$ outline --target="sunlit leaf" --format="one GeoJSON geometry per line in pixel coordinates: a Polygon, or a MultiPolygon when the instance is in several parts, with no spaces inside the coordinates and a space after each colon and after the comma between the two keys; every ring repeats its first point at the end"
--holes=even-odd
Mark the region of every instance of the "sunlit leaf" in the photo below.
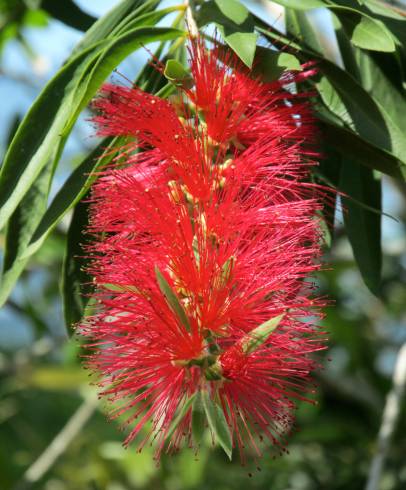
{"type": "Polygon", "coordinates": [[[225,452],[230,460],[232,459],[232,439],[230,429],[222,409],[210,396],[207,390],[202,390],[201,394],[203,407],[205,411],[209,426],[215,436],[216,440],[225,452]]]}

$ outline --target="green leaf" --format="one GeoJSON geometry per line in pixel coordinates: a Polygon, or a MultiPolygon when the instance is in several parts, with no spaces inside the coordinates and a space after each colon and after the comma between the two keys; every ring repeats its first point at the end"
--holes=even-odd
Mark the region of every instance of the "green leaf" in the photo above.
{"type": "Polygon", "coordinates": [[[180,62],[174,59],[169,59],[166,63],[164,71],[164,76],[171,82],[178,86],[186,87],[190,87],[193,83],[190,73],[186,69],[180,62]]]}
{"type": "Polygon", "coordinates": [[[292,10],[286,10],[286,25],[287,31],[298,39],[303,40],[306,45],[313,50],[318,53],[323,53],[323,47],[320,42],[318,35],[305,12],[296,11],[292,10]]]}
{"type": "Polygon", "coordinates": [[[339,16],[345,27],[350,30],[351,36],[351,42],[356,46],[364,49],[387,52],[393,52],[396,48],[394,40],[390,32],[382,22],[371,17],[363,15],[358,16],[358,21],[355,20],[353,15],[347,17],[346,13],[338,13],[339,16]]]}
{"type": "Polygon", "coordinates": [[[86,271],[87,262],[86,253],[83,248],[89,241],[89,237],[83,233],[88,224],[88,211],[89,203],[83,200],[76,205],[68,231],[65,254],[62,273],[62,290],[64,317],[67,328],[71,333],[73,325],[81,320],[84,314],[85,308],[89,301],[88,295],[93,291],[93,286],[91,277],[86,271]]]}
{"type": "MultiPolygon", "coordinates": [[[[343,197],[345,226],[353,251],[355,259],[365,283],[374,294],[379,294],[380,288],[382,259],[381,242],[381,216],[366,209],[348,198],[343,197]]],[[[370,207],[381,210],[381,182],[374,178],[373,171],[358,165],[349,159],[342,162],[342,168],[340,180],[340,189],[346,194],[370,207]]]]}
{"type": "Polygon", "coordinates": [[[189,333],[191,329],[190,324],[187,316],[185,312],[176,295],[162,274],[157,266],[155,266],[155,271],[158,284],[160,289],[162,293],[165,297],[167,301],[173,312],[177,315],[181,322],[189,333]]]}
{"type": "Polygon", "coordinates": [[[402,84],[402,74],[392,56],[386,54],[372,53],[358,48],[352,45],[338,18],[333,16],[334,26],[340,50],[342,54],[345,67],[362,85],[367,92],[385,108],[402,132],[406,132],[406,121],[404,115],[406,111],[406,98],[402,84]]]}
{"type": "Polygon", "coordinates": [[[184,35],[185,33],[177,29],[161,27],[137,27],[126,32],[110,42],[101,53],[101,54],[89,68],[89,74],[81,79],[78,84],[75,91],[75,99],[72,103],[70,120],[67,121],[62,135],[65,140],[80,113],[97,91],[104,81],[116,66],[122,62],[126,57],[139,48],[153,41],[161,41],[170,40],[184,35]]]}
{"type": "Polygon", "coordinates": [[[139,15],[150,8],[150,2],[144,2],[144,0],[124,0],[120,2],[103,16],[97,20],[87,32],[74,49],[72,54],[76,54],[102,40],[108,39],[115,29],[122,25],[124,19],[124,25],[132,11],[134,15],[139,15]]]}
{"type": "Polygon", "coordinates": [[[247,9],[241,3],[234,0],[212,0],[203,4],[198,13],[197,19],[200,26],[212,23],[216,25],[224,40],[244,63],[251,69],[255,55],[256,45],[258,36],[254,31],[254,25],[253,18],[247,9]]]}
{"type": "Polygon", "coordinates": [[[48,235],[65,214],[81,199],[90,187],[96,177],[95,173],[97,169],[106,165],[114,158],[113,149],[118,146],[123,139],[116,138],[112,140],[103,140],[76,168],[69,177],[55,196],[42,218],[35,231],[24,254],[27,257],[40,248],[48,235]]]}
{"type": "Polygon", "coordinates": [[[377,170],[398,179],[406,178],[406,169],[402,162],[401,162],[390,153],[365,141],[353,132],[345,128],[324,121],[322,124],[324,141],[336,151],[345,156],[350,156],[359,163],[369,168],[377,170]],[[403,175],[401,169],[405,169],[403,175]]]}
{"type": "MultiPolygon", "coordinates": [[[[338,189],[341,167],[341,155],[336,151],[330,148],[326,153],[325,159],[324,157],[319,164],[317,176],[320,172],[322,184],[326,184],[333,189],[338,189]]],[[[333,204],[329,198],[329,200],[325,199],[323,203],[322,215],[323,221],[322,226],[324,234],[324,242],[330,249],[334,238],[334,224],[337,198],[333,197],[333,204]]]]}
{"type": "MultiPolygon", "coordinates": [[[[357,159],[377,169],[398,177],[406,174],[406,169],[397,167],[399,163],[406,164],[406,140],[404,133],[381,103],[375,100],[371,96],[353,77],[333,63],[322,57],[313,49],[304,43],[299,43],[268,28],[262,20],[256,16],[255,20],[261,33],[279,46],[284,45],[296,50],[297,54],[307,60],[318,60],[319,71],[326,76],[328,84],[316,84],[330,112],[327,116],[328,121],[341,118],[350,131],[342,133],[356,145],[358,154],[357,159]],[[369,160],[361,157],[360,151],[363,146],[368,150],[369,155],[381,155],[382,159],[369,160]],[[331,91],[326,95],[326,90],[331,91]],[[375,152],[372,147],[377,148],[375,152]]],[[[333,132],[343,131],[337,127],[333,132]]],[[[323,115],[323,121],[327,118],[323,115]]]]}
{"type": "Polygon", "coordinates": [[[3,266],[1,278],[0,293],[0,306],[4,304],[8,297],[25,266],[28,258],[23,256],[33,232],[42,216],[43,213],[46,208],[51,178],[52,178],[52,166],[50,161],[42,170],[39,176],[28,191],[11,216],[6,229],[3,266]]]}
{"type": "Polygon", "coordinates": [[[302,71],[300,62],[294,55],[284,52],[279,52],[261,47],[257,47],[256,61],[253,70],[254,74],[260,76],[262,81],[269,82],[279,79],[283,72],[286,70],[302,71]]]}
{"type": "Polygon", "coordinates": [[[206,419],[205,412],[202,400],[202,396],[200,391],[198,391],[194,400],[192,408],[192,434],[195,444],[199,444],[203,436],[205,428],[205,423],[206,419]]]}
{"type": "Polygon", "coordinates": [[[7,220],[24,196],[46,163],[54,153],[55,145],[64,126],[67,115],[70,111],[71,89],[78,72],[82,72],[92,49],[85,51],[64,66],[48,84],[34,103],[21,124],[7,152],[0,174],[0,228],[2,228],[7,220]]]}
{"type": "Polygon", "coordinates": [[[396,11],[396,7],[385,3],[381,2],[381,0],[365,0],[365,4],[371,12],[388,18],[403,21],[401,22],[406,22],[406,18],[396,11]]]}
{"type": "Polygon", "coordinates": [[[245,335],[240,341],[242,349],[245,354],[250,354],[256,350],[264,344],[275,329],[277,328],[284,316],[284,313],[278,316],[266,321],[245,335]]]}
{"type": "Polygon", "coordinates": [[[328,78],[330,85],[329,91],[335,90],[336,94],[334,98],[326,98],[326,84],[317,85],[323,99],[329,109],[346,123],[348,127],[359,134],[363,138],[372,144],[390,152],[400,160],[406,162],[406,139],[400,128],[396,125],[391,116],[382,105],[371,97],[366,90],[347,73],[327,60],[322,60],[320,64],[320,69],[328,78]]]}
{"type": "Polygon", "coordinates": [[[89,15],[79,8],[73,0],[58,0],[58,3],[53,0],[42,0],[41,4],[41,8],[50,14],[50,15],[69,26],[82,31],[87,31],[95,22],[97,19],[89,15]]]}
{"type": "Polygon", "coordinates": [[[167,8],[144,13],[144,14],[135,16],[130,22],[128,17],[125,21],[120,29],[114,29],[114,36],[111,36],[112,40],[119,37],[119,36],[127,33],[133,29],[137,27],[144,27],[151,26],[156,24],[166,16],[171,13],[179,11],[179,6],[175,6],[171,7],[167,7],[167,8]]]}
{"type": "MultiPolygon", "coordinates": [[[[109,163],[115,155],[114,148],[118,151],[121,145],[124,144],[125,138],[110,138],[102,141],[75,169],[55,196],[45,213],[37,227],[24,254],[25,256],[29,256],[41,247],[45,239],[56,225],[69,210],[80,200],[90,187],[96,177],[95,172],[109,163]]],[[[144,84],[144,90],[149,91],[153,84],[151,76],[144,84]]],[[[163,97],[167,94],[163,93],[163,97]]]]}
{"type": "MultiPolygon", "coordinates": [[[[351,40],[353,44],[364,49],[391,52],[395,51],[395,42],[391,33],[384,23],[366,14],[363,10],[336,4],[330,1],[326,2],[309,0],[275,0],[280,4],[293,9],[306,10],[319,7],[327,7],[335,12],[345,24],[347,28],[351,30],[351,40]]],[[[295,15],[298,13],[287,10],[287,15],[295,15]]]]}
{"type": "Polygon", "coordinates": [[[195,398],[196,394],[196,392],[189,397],[186,398],[186,400],[181,407],[169,428],[169,429],[165,437],[166,441],[168,441],[169,442],[177,428],[184,418],[189,410],[195,398]]]}
{"type": "Polygon", "coordinates": [[[159,3],[161,3],[160,0],[138,0],[136,3],[135,8],[130,8],[127,14],[125,14],[122,20],[112,31],[112,37],[116,37],[121,34],[128,30],[128,26],[137,27],[133,24],[139,19],[145,19],[144,14],[149,13],[154,14],[159,3]]]}
{"type": "Polygon", "coordinates": [[[205,411],[209,426],[219,444],[223,449],[231,461],[232,457],[232,439],[230,430],[222,408],[215,402],[211,398],[207,390],[203,390],[201,394],[203,406],[205,411]]]}
{"type": "Polygon", "coordinates": [[[93,47],[83,51],[70,62],[65,65],[48,84],[33,105],[20,126],[6,156],[0,175],[0,229],[6,221],[23,197],[49,158],[56,153],[55,164],[59,158],[67,138],[80,112],[87,104],[108,75],[126,56],[141,46],[151,41],[172,39],[180,35],[181,31],[175,29],[146,27],[134,29],[114,40],[107,45],[99,43],[96,55],[93,47]]]}
{"type": "Polygon", "coordinates": [[[219,9],[221,13],[236,25],[243,25],[249,18],[250,14],[247,8],[240,2],[236,0],[215,0],[215,3],[219,9]]]}
{"type": "Polygon", "coordinates": [[[223,35],[225,41],[244,63],[246,65],[250,68],[252,67],[256,49],[256,44],[258,37],[256,33],[236,32],[226,35],[222,29],[219,30],[223,35]]]}
{"type": "Polygon", "coordinates": [[[327,7],[326,3],[322,0],[275,0],[275,2],[285,7],[298,10],[308,10],[316,8],[327,7]]]}

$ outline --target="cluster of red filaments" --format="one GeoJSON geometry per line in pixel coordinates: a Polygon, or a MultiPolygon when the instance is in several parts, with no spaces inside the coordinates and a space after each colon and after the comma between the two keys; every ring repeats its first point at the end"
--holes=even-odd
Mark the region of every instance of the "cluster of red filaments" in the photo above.
{"type": "Polygon", "coordinates": [[[200,40],[191,45],[191,81],[168,101],[134,88],[106,84],[95,104],[98,114],[94,119],[100,135],[129,137],[116,163],[102,173],[93,188],[90,232],[98,237],[91,249],[93,274],[97,288],[98,311],[79,328],[90,340],[89,366],[99,373],[102,392],[112,403],[112,417],[125,417],[131,428],[126,444],[140,434],[140,447],[154,439],[158,458],[163,451],[175,450],[184,445],[197,448],[199,444],[192,431],[193,396],[204,394],[222,413],[233,444],[244,461],[244,448],[261,456],[260,440],[268,439],[272,446],[283,447],[293,424],[294,404],[312,390],[309,375],[317,365],[310,355],[323,347],[321,334],[316,326],[318,302],[313,298],[313,284],[305,279],[319,267],[320,244],[318,188],[309,182],[309,171],[314,162],[314,128],[306,94],[294,93],[285,89],[313,74],[307,66],[300,72],[286,72],[280,80],[268,84],[254,78],[230,56],[206,49],[200,40]],[[277,318],[275,325],[257,338],[258,328],[277,318]]]}

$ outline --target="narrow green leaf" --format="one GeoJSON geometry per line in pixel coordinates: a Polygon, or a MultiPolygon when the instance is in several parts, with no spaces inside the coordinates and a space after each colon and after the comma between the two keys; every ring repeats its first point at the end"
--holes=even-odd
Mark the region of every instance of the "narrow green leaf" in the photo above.
{"type": "MultiPolygon", "coordinates": [[[[382,259],[381,242],[381,216],[366,209],[357,204],[352,200],[343,197],[345,225],[355,258],[365,283],[374,294],[379,294],[380,288],[382,259]]],[[[381,210],[381,182],[374,178],[373,171],[361,166],[350,160],[345,160],[342,164],[340,183],[340,189],[346,194],[370,207],[381,210]]]]}
{"type": "Polygon", "coordinates": [[[86,31],[95,23],[97,19],[87,14],[77,6],[77,4],[72,0],[58,0],[58,3],[53,0],[42,0],[41,4],[41,8],[55,18],[69,26],[82,31],[86,31]]]}
{"type": "Polygon", "coordinates": [[[147,12],[141,15],[136,16],[130,21],[126,17],[125,22],[122,28],[115,30],[115,36],[111,38],[113,40],[137,27],[144,27],[151,26],[155,25],[166,16],[171,13],[179,11],[179,6],[175,6],[157,10],[151,12],[147,12]]]}
{"type": "Polygon", "coordinates": [[[23,120],[6,154],[0,173],[0,229],[4,226],[5,222],[15,209],[30,187],[43,167],[54,153],[56,143],[59,139],[67,118],[70,112],[71,92],[72,85],[79,73],[83,71],[93,50],[92,47],[80,54],[64,66],[46,86],[23,120]]]}
{"type": "Polygon", "coordinates": [[[169,442],[177,428],[184,418],[188,412],[195,398],[196,394],[196,392],[186,399],[186,400],[183,404],[178,413],[174,419],[167,433],[165,439],[169,442]]]}
{"type": "Polygon", "coordinates": [[[70,119],[66,123],[62,136],[64,141],[70,132],[73,125],[80,113],[92,98],[104,81],[116,66],[117,66],[130,54],[144,45],[154,41],[164,41],[173,39],[185,35],[184,31],[176,29],[163,27],[137,27],[126,32],[119,37],[113,40],[107,45],[93,65],[90,67],[89,74],[81,79],[75,91],[75,99],[72,103],[70,119]]]}
{"type": "MultiPolygon", "coordinates": [[[[337,95],[334,99],[334,104],[329,104],[328,108],[339,117],[343,119],[348,126],[366,140],[375,145],[392,153],[400,160],[406,162],[406,139],[403,133],[393,120],[391,115],[387,111],[379,102],[373,99],[363,87],[359,84],[347,73],[327,60],[320,61],[320,69],[328,78],[331,85],[331,88],[335,90],[337,95]],[[339,100],[343,105],[338,104],[339,100]]],[[[324,103],[328,104],[328,100],[324,99],[324,103]]]]}
{"type": "Polygon", "coordinates": [[[361,83],[363,87],[375,100],[382,105],[391,116],[395,124],[399,127],[402,132],[406,132],[406,120],[404,116],[406,109],[406,98],[402,84],[402,73],[391,55],[374,53],[358,48],[352,45],[347,34],[338,18],[334,15],[333,20],[338,43],[342,54],[345,68],[349,72],[361,83]]]}
{"type": "Polygon", "coordinates": [[[284,316],[284,313],[278,316],[266,321],[245,335],[241,340],[241,346],[244,353],[249,354],[253,352],[263,345],[268,339],[272,332],[277,328],[284,316]]]}
{"type": "MultiPolygon", "coordinates": [[[[326,156],[320,163],[318,169],[321,176],[321,180],[322,184],[326,184],[333,189],[338,189],[341,170],[341,156],[338,152],[329,147],[326,156]]],[[[323,222],[322,227],[324,227],[324,242],[327,247],[331,247],[334,237],[334,224],[337,198],[334,197],[333,203],[325,201],[323,204],[322,214],[323,222]]]]}
{"type": "Polygon", "coordinates": [[[135,5],[123,16],[121,22],[112,30],[111,37],[117,37],[122,34],[128,29],[128,25],[133,23],[137,18],[141,18],[147,13],[153,13],[161,2],[161,0],[137,0],[135,5]]]}
{"type": "Polygon", "coordinates": [[[291,9],[302,10],[308,10],[316,8],[327,7],[326,3],[322,0],[273,0],[277,3],[283,6],[291,9]]]}
{"type": "Polygon", "coordinates": [[[32,234],[46,208],[51,178],[52,178],[52,166],[50,161],[42,170],[39,176],[14,211],[9,220],[6,230],[3,266],[0,288],[0,306],[4,304],[12,290],[18,278],[26,265],[28,258],[23,256],[32,234]]]}
{"type": "Polygon", "coordinates": [[[167,301],[173,312],[177,315],[181,322],[189,333],[191,329],[189,321],[185,312],[176,295],[156,265],[155,270],[156,276],[159,287],[162,293],[165,297],[167,301]]]}
{"type": "Polygon", "coordinates": [[[226,453],[230,460],[232,459],[232,436],[223,411],[221,407],[215,402],[211,398],[207,390],[203,390],[201,394],[203,406],[205,411],[209,426],[215,436],[216,440],[226,453]]]}
{"type": "Polygon", "coordinates": [[[292,34],[295,38],[299,39],[307,46],[316,52],[322,54],[324,50],[316,31],[305,12],[292,10],[286,10],[286,26],[288,33],[292,34]]]}
{"type": "Polygon", "coordinates": [[[68,231],[62,275],[62,290],[64,317],[68,331],[71,332],[73,325],[81,320],[84,314],[85,308],[89,301],[88,294],[92,292],[93,288],[91,278],[86,271],[87,262],[86,253],[83,248],[89,240],[89,237],[83,233],[88,224],[88,210],[89,204],[83,200],[76,205],[68,231]]]}
{"type": "Polygon", "coordinates": [[[31,255],[39,249],[48,235],[62,218],[85,194],[96,177],[94,173],[98,168],[102,167],[110,162],[114,156],[112,152],[113,148],[117,145],[117,138],[112,141],[105,140],[96,147],[75,169],[55,196],[52,201],[35,230],[27,248],[24,253],[25,258],[31,255]]]}
{"type": "MultiPolygon", "coordinates": [[[[5,158],[0,175],[0,229],[6,221],[23,197],[51,155],[56,154],[54,165],[59,158],[74,123],[82,110],[91,99],[110,72],[129,54],[141,46],[155,40],[168,40],[179,36],[182,32],[176,29],[147,27],[133,29],[112,42],[96,56],[93,47],[83,52],[62,68],[48,84],[33,105],[20,126],[5,158]]],[[[98,45],[99,51],[102,45],[98,45]]]]}
{"type": "Polygon", "coordinates": [[[199,444],[203,436],[205,428],[205,423],[206,419],[205,412],[202,400],[202,396],[200,391],[198,391],[194,400],[192,408],[192,434],[195,444],[199,444]]]}
{"type": "Polygon", "coordinates": [[[136,10],[138,14],[138,9],[145,3],[144,0],[123,0],[115,6],[103,16],[97,20],[87,32],[74,49],[72,54],[76,54],[79,52],[84,50],[102,40],[106,40],[113,33],[115,28],[117,28],[123,20],[127,18],[130,13],[134,10],[136,10]]]}
{"type": "Polygon", "coordinates": [[[398,177],[406,174],[406,168],[399,169],[397,163],[406,163],[406,139],[402,130],[382,103],[375,100],[370,95],[353,77],[333,63],[322,57],[313,49],[305,43],[298,43],[293,39],[269,29],[261,19],[255,17],[258,31],[271,40],[279,45],[285,45],[295,49],[305,59],[318,60],[318,68],[327,78],[330,85],[337,95],[331,99],[331,105],[325,100],[327,108],[332,111],[327,119],[331,120],[335,116],[342,118],[350,131],[343,134],[354,143],[358,149],[357,159],[377,169],[398,177]],[[360,151],[362,146],[366,147],[370,156],[374,146],[383,159],[375,159],[368,162],[367,158],[361,158],[360,151]]]}
{"type": "Polygon", "coordinates": [[[406,178],[406,168],[399,160],[390,153],[366,141],[350,130],[324,121],[322,125],[325,142],[341,155],[348,156],[355,160],[359,163],[371,169],[375,169],[393,177],[398,179],[402,179],[406,178]],[[404,174],[401,173],[404,168],[404,174]]]}

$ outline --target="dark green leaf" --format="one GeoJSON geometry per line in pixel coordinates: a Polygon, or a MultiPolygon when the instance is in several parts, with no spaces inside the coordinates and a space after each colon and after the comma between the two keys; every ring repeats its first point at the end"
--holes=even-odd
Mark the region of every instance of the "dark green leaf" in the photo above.
{"type": "Polygon", "coordinates": [[[196,394],[196,392],[186,399],[186,400],[183,404],[178,413],[174,419],[166,435],[166,440],[169,442],[177,428],[184,418],[185,416],[188,412],[195,398],[196,394]]]}
{"type": "MultiPolygon", "coordinates": [[[[330,147],[326,153],[326,157],[321,160],[318,169],[322,179],[322,184],[326,184],[333,189],[338,189],[341,170],[341,155],[330,147]]],[[[326,199],[323,203],[322,215],[324,223],[324,233],[325,243],[329,248],[332,244],[334,236],[334,223],[336,207],[336,199],[334,196],[332,205],[331,201],[326,199]]]]}
{"type": "Polygon", "coordinates": [[[115,35],[110,37],[113,39],[117,38],[122,35],[127,33],[133,29],[137,27],[144,27],[151,26],[156,24],[163,18],[169,14],[179,11],[179,6],[172,7],[167,7],[167,8],[144,13],[135,17],[130,21],[126,18],[122,28],[114,30],[115,35]]]}
{"type": "Polygon", "coordinates": [[[346,72],[325,59],[320,64],[320,69],[328,78],[328,84],[322,80],[317,86],[328,108],[363,138],[372,144],[388,151],[402,161],[406,161],[406,139],[401,131],[385,108],[370,96],[366,90],[360,85],[346,72]]]}
{"type": "Polygon", "coordinates": [[[314,51],[318,53],[323,53],[323,47],[320,43],[320,41],[314,28],[310,22],[305,12],[296,11],[292,10],[287,10],[286,15],[286,27],[288,32],[307,46],[314,51]]]}
{"type": "Polygon", "coordinates": [[[55,196],[42,218],[35,231],[26,250],[24,255],[28,256],[35,252],[40,247],[47,236],[60,220],[83,196],[87,191],[95,178],[94,172],[99,168],[109,163],[112,159],[114,155],[112,152],[114,147],[119,146],[118,138],[111,141],[105,140],[96,147],[76,168],[69,177],[55,196]]]}
{"type": "Polygon", "coordinates": [[[263,81],[270,82],[279,79],[283,72],[286,70],[302,71],[300,61],[295,56],[289,53],[275,51],[258,46],[255,65],[253,70],[254,74],[260,76],[263,81]]]}
{"type": "Polygon", "coordinates": [[[75,91],[75,100],[71,109],[71,118],[67,121],[64,131],[62,142],[66,139],[73,125],[80,113],[91,99],[114,68],[130,54],[142,46],[154,41],[161,41],[170,40],[184,35],[184,32],[177,29],[161,27],[136,27],[113,40],[108,44],[95,61],[93,65],[89,66],[89,73],[80,80],[75,91]]]}
{"type": "Polygon", "coordinates": [[[382,105],[391,116],[395,124],[399,127],[402,132],[406,132],[406,121],[404,115],[406,111],[406,98],[404,90],[402,86],[402,75],[397,64],[394,61],[393,57],[384,53],[372,53],[352,46],[339,20],[334,15],[334,26],[338,42],[346,70],[350,72],[362,85],[375,100],[382,105]]]}
{"type": "Polygon", "coordinates": [[[201,393],[202,392],[198,391],[194,400],[192,408],[192,433],[195,444],[199,444],[203,436],[205,428],[205,424],[206,420],[205,411],[203,405],[201,393]]]}
{"type": "Polygon", "coordinates": [[[257,35],[254,31],[254,24],[252,16],[247,9],[238,2],[234,0],[212,0],[203,4],[198,13],[198,23],[202,26],[211,23],[215,24],[226,42],[246,65],[251,68],[255,53],[256,47],[257,35]]]}
{"type": "Polygon", "coordinates": [[[241,347],[244,353],[249,354],[253,352],[263,345],[268,339],[272,332],[277,328],[284,316],[284,313],[278,316],[268,320],[257,327],[245,335],[241,340],[241,347]]]}
{"type": "Polygon", "coordinates": [[[85,308],[89,301],[88,295],[93,289],[92,281],[86,270],[87,263],[86,254],[83,247],[89,242],[89,237],[83,233],[88,224],[88,210],[89,204],[83,200],[78,203],[75,208],[67,235],[66,249],[65,254],[62,275],[62,289],[64,316],[66,325],[70,333],[74,324],[80,321],[83,317],[85,308]]]}
{"type": "Polygon", "coordinates": [[[0,306],[6,301],[18,278],[26,265],[28,257],[23,257],[31,237],[43,213],[46,208],[50,182],[52,175],[52,166],[49,162],[42,170],[39,176],[14,211],[9,220],[6,231],[3,266],[0,289],[0,306]]]}
{"type": "Polygon", "coordinates": [[[391,154],[365,141],[353,132],[345,128],[324,121],[322,125],[323,131],[324,141],[336,151],[341,154],[350,156],[359,163],[369,168],[377,170],[398,179],[402,179],[406,178],[406,170],[403,164],[391,154]]]}
{"type": "MultiPolygon", "coordinates": [[[[343,120],[347,127],[371,145],[376,147],[378,151],[384,158],[382,162],[378,160],[370,161],[368,165],[374,165],[375,168],[400,177],[404,171],[398,168],[397,162],[406,163],[406,139],[403,132],[396,123],[383,105],[376,101],[371,96],[353,77],[333,63],[319,56],[316,52],[306,45],[293,42],[288,38],[259,26],[259,31],[272,40],[284,45],[292,45],[304,59],[318,60],[319,71],[325,75],[327,80],[320,79],[317,87],[320,91],[326,106],[338,120],[343,120]],[[391,153],[393,158],[386,158],[386,153],[391,153]]],[[[257,23],[261,26],[265,25],[260,19],[256,18],[257,23]]],[[[363,162],[368,161],[364,157],[363,162]]],[[[346,135],[351,138],[350,134],[346,135]]]]}
{"type": "Polygon", "coordinates": [[[209,426],[219,444],[223,449],[231,461],[232,457],[232,439],[230,429],[222,409],[216,402],[212,400],[207,390],[203,390],[201,394],[203,406],[205,411],[209,426]]]}
{"type": "Polygon", "coordinates": [[[87,14],[77,6],[77,4],[72,0],[58,0],[58,3],[53,0],[42,0],[41,7],[52,16],[62,22],[76,29],[83,31],[87,31],[94,23],[97,19],[87,14]]]}
{"type": "Polygon", "coordinates": [[[103,40],[107,40],[114,31],[114,30],[127,21],[125,21],[134,10],[137,16],[144,13],[144,9],[149,8],[149,2],[145,2],[142,0],[124,0],[119,3],[102,17],[95,22],[80,41],[74,49],[73,53],[76,54],[80,51],[84,50],[98,42],[103,40]]]}
{"type": "MultiPolygon", "coordinates": [[[[374,294],[378,294],[380,289],[382,257],[381,244],[381,216],[364,208],[347,198],[343,197],[345,225],[355,258],[365,283],[374,294]]],[[[370,207],[381,210],[381,181],[375,178],[372,171],[349,160],[344,160],[342,164],[340,183],[340,189],[346,194],[370,207]]]]}
{"type": "Polygon", "coordinates": [[[275,2],[285,7],[298,10],[308,10],[316,8],[325,7],[326,7],[326,3],[322,0],[275,0],[275,2]]]}
{"type": "Polygon", "coordinates": [[[162,293],[165,297],[168,303],[172,310],[177,316],[188,332],[191,330],[189,321],[187,316],[185,312],[176,295],[156,265],[155,270],[156,276],[159,287],[162,293]]]}
{"type": "Polygon", "coordinates": [[[7,152],[0,174],[0,229],[4,226],[6,221],[33,183],[43,167],[54,153],[56,143],[59,139],[67,118],[70,112],[73,85],[77,76],[81,74],[87,64],[89,55],[93,52],[91,48],[82,53],[64,66],[48,84],[34,103],[21,124],[7,152]]]}
{"type": "Polygon", "coordinates": [[[172,39],[180,35],[181,31],[173,29],[148,27],[134,29],[109,43],[102,52],[100,44],[95,55],[94,47],[82,52],[69,63],[64,66],[48,84],[33,105],[20,126],[6,156],[0,175],[0,228],[2,227],[52,154],[56,154],[55,164],[59,158],[67,138],[78,116],[111,71],[116,66],[129,54],[140,46],[152,41],[172,39]]]}

